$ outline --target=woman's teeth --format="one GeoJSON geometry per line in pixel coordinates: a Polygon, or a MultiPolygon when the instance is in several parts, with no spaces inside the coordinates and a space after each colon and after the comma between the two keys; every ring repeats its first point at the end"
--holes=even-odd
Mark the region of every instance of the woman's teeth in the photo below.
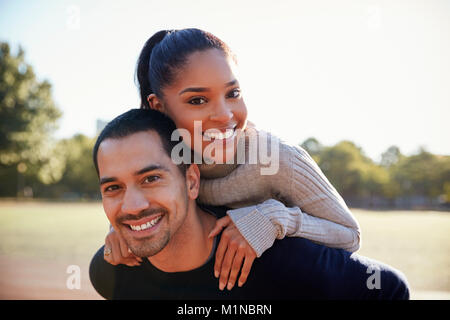
{"type": "Polygon", "coordinates": [[[145,224],[139,225],[130,225],[130,228],[135,231],[139,231],[147,229],[153,226],[160,220],[162,216],[160,216],[150,221],[145,224]]]}
{"type": "Polygon", "coordinates": [[[224,132],[220,132],[215,130],[208,130],[202,135],[208,139],[223,140],[232,137],[235,131],[234,129],[228,129],[224,132]]]}

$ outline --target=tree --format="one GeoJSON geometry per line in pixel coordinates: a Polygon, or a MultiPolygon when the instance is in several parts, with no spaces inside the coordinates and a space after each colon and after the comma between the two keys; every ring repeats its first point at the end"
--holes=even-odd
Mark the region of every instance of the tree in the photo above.
{"type": "Polygon", "coordinates": [[[402,189],[399,183],[395,178],[395,174],[398,164],[402,162],[405,157],[397,146],[390,146],[383,154],[382,152],[381,158],[380,165],[387,170],[388,178],[388,182],[384,184],[383,188],[385,197],[391,201],[391,204],[393,204],[394,199],[401,195],[402,189]]]}
{"type": "Polygon", "coordinates": [[[319,166],[330,181],[343,196],[344,198],[352,198],[363,194],[363,184],[365,167],[366,167],[369,160],[363,153],[361,149],[352,142],[348,141],[342,141],[334,146],[324,148],[320,156],[319,166]]]}
{"type": "Polygon", "coordinates": [[[428,152],[424,149],[421,149],[418,154],[403,158],[393,169],[393,178],[399,185],[401,187],[402,195],[411,196],[422,196],[427,198],[430,200],[442,194],[444,189],[445,178],[449,179],[450,168],[445,166],[445,159],[441,160],[436,156],[428,152]]]}
{"type": "Polygon", "coordinates": [[[49,188],[49,195],[53,197],[91,198],[96,198],[99,193],[99,184],[92,158],[92,149],[96,140],[81,134],[78,134],[73,137],[68,139],[64,139],[58,142],[56,149],[64,163],[64,167],[61,179],[49,188]]]}
{"type": "Polygon", "coordinates": [[[396,146],[390,146],[381,156],[382,158],[380,163],[383,167],[387,167],[388,168],[397,163],[403,156],[400,151],[400,149],[396,146]]]}
{"type": "Polygon", "coordinates": [[[323,146],[320,143],[316,138],[311,137],[307,139],[306,139],[300,146],[307,151],[314,160],[315,162],[319,162],[320,160],[320,155],[323,150],[323,146]]]}
{"type": "Polygon", "coordinates": [[[51,139],[51,134],[56,128],[56,122],[61,114],[55,105],[51,96],[51,84],[46,81],[38,81],[30,65],[25,62],[24,52],[20,47],[16,56],[12,54],[8,43],[0,42],[0,195],[14,196],[25,178],[36,179],[43,183],[52,183],[60,178],[62,166],[58,157],[54,157],[52,150],[54,143],[51,139]],[[13,177],[19,177],[16,179],[9,180],[13,177]]]}

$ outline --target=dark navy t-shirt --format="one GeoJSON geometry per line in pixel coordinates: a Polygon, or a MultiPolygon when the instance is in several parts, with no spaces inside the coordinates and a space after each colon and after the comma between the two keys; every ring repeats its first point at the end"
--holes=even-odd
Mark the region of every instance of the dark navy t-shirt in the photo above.
{"type": "Polygon", "coordinates": [[[259,258],[255,259],[246,283],[240,289],[237,285],[230,291],[226,290],[220,291],[218,279],[214,278],[214,252],[204,265],[191,271],[170,273],[164,272],[156,268],[146,258],[138,267],[129,267],[125,265],[112,266],[103,259],[103,247],[98,250],[91,262],[90,269],[90,279],[96,291],[106,299],[162,299],[166,300],[189,299],[334,299],[409,299],[409,291],[406,279],[402,273],[383,263],[340,249],[329,248],[302,238],[286,238],[278,241],[259,258]]]}

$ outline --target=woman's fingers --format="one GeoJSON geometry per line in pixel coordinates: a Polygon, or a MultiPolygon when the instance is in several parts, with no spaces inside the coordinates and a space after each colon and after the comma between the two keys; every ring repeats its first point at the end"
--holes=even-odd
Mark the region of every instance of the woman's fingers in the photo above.
{"type": "Polygon", "coordinates": [[[209,237],[213,237],[219,234],[223,228],[224,228],[230,224],[231,220],[232,219],[228,216],[224,216],[216,221],[216,223],[214,227],[208,236],[209,237]]]}
{"type": "Polygon", "coordinates": [[[135,266],[139,266],[140,264],[140,262],[134,257],[130,257],[132,258],[127,258],[122,261],[124,262],[121,262],[121,263],[131,267],[135,266]]]}
{"type": "Polygon", "coordinates": [[[233,260],[231,269],[227,285],[227,289],[230,290],[233,288],[236,282],[237,276],[242,266],[242,263],[245,256],[245,251],[243,250],[238,250],[233,260]]]}
{"type": "Polygon", "coordinates": [[[220,275],[220,271],[222,267],[222,262],[224,258],[225,254],[227,250],[229,238],[227,233],[224,233],[220,239],[218,246],[216,250],[216,254],[214,270],[214,274],[217,279],[220,275]]]}
{"type": "Polygon", "coordinates": [[[242,236],[229,217],[226,219],[222,218],[216,225],[219,229],[225,227],[216,251],[216,259],[214,269],[215,277],[219,279],[219,289],[223,290],[226,286],[229,291],[234,287],[240,271],[241,273],[238,284],[241,287],[246,281],[254,260],[256,257],[256,253],[254,250],[242,236]]]}
{"type": "Polygon", "coordinates": [[[223,260],[222,265],[220,272],[219,289],[223,290],[227,284],[232,264],[236,254],[236,247],[232,244],[230,244],[227,249],[225,256],[223,260]]]}
{"type": "Polygon", "coordinates": [[[238,286],[240,287],[246,282],[251,269],[253,263],[256,257],[255,253],[250,255],[247,255],[245,258],[244,264],[242,268],[240,277],[238,282],[238,286]]]}
{"type": "Polygon", "coordinates": [[[119,245],[120,249],[120,252],[123,258],[129,258],[132,254],[128,248],[128,247],[124,240],[120,237],[115,237],[118,238],[119,245]]]}
{"type": "Polygon", "coordinates": [[[119,241],[110,241],[111,249],[111,257],[112,263],[110,262],[111,264],[116,265],[121,263],[121,253],[119,243],[119,241]]]}
{"type": "Polygon", "coordinates": [[[111,245],[108,239],[108,237],[105,241],[104,252],[104,258],[108,263],[113,264],[112,256],[112,252],[111,245]]]}
{"type": "Polygon", "coordinates": [[[113,265],[124,264],[130,266],[135,266],[139,265],[143,260],[139,257],[135,256],[128,247],[124,239],[112,228],[111,228],[105,240],[104,259],[109,263],[113,265]]]}

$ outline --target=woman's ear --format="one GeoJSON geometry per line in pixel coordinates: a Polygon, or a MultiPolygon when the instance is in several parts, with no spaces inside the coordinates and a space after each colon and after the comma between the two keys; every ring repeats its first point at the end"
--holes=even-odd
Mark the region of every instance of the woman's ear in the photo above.
{"type": "Polygon", "coordinates": [[[186,170],[186,178],[187,192],[189,196],[190,199],[194,200],[198,197],[200,186],[200,173],[197,165],[195,164],[190,164],[188,168],[186,170]]]}
{"type": "Polygon", "coordinates": [[[147,100],[151,109],[158,111],[165,114],[165,109],[163,105],[161,100],[153,93],[149,95],[148,94],[147,100]]]}

